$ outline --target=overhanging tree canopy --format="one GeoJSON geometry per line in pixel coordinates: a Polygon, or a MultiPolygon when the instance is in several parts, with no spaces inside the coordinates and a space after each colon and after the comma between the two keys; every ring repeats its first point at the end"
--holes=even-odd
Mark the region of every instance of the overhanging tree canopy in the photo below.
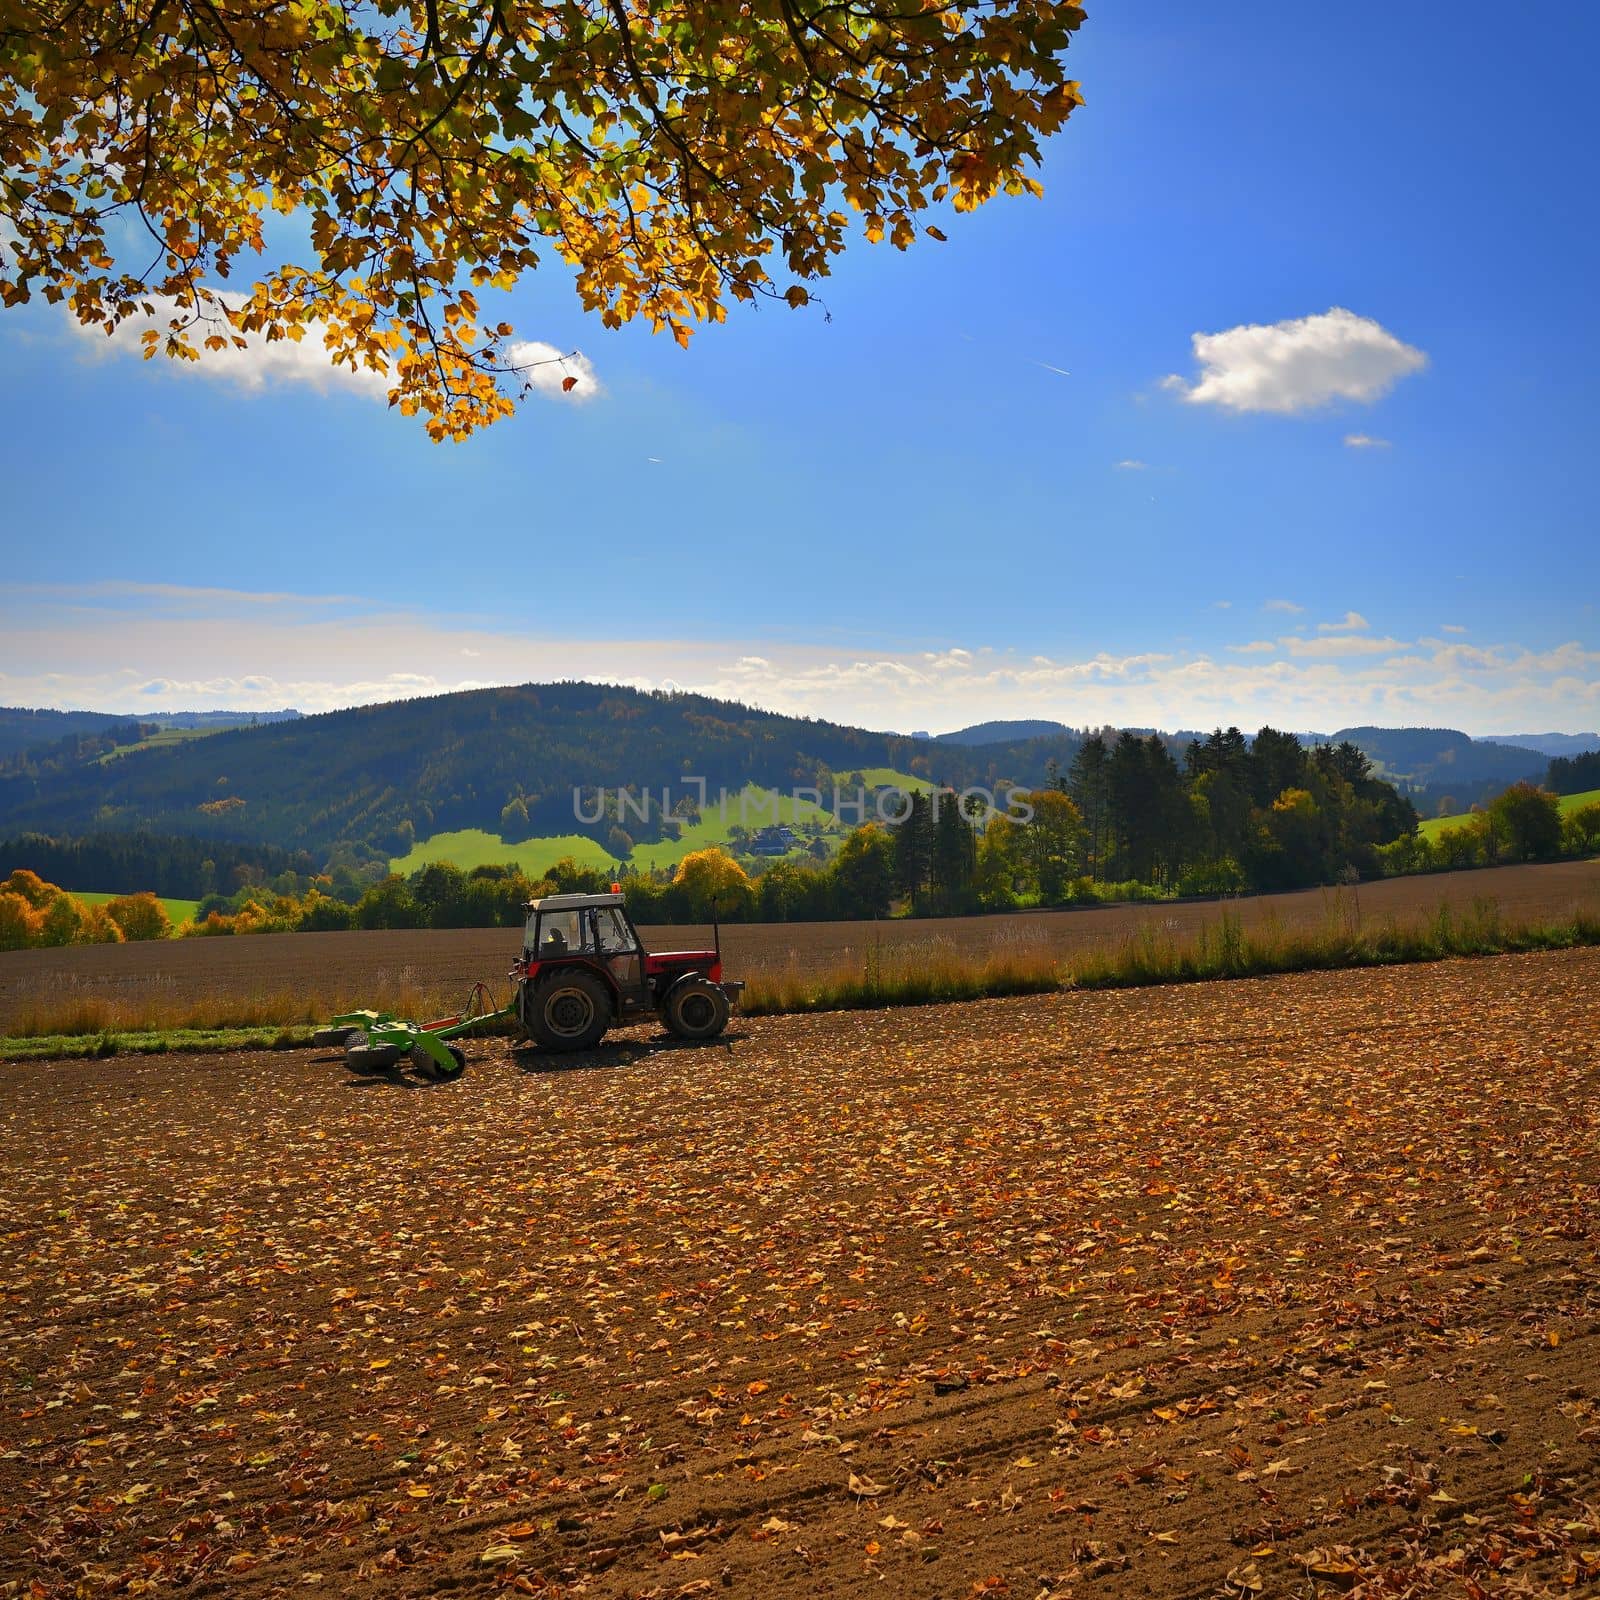
{"type": "Polygon", "coordinates": [[[243,338],[324,337],[333,362],[386,374],[393,405],[424,414],[434,438],[458,437],[512,410],[522,368],[513,328],[481,313],[474,288],[508,288],[550,251],[572,264],[581,301],[612,327],[639,314],[685,343],[694,321],[723,318],[727,301],[771,294],[799,307],[848,240],[850,207],[862,214],[867,238],[909,246],[919,212],[946,199],[964,211],[1000,192],[1035,192],[1039,145],[1081,101],[1062,59],[1082,10],[1033,0],[645,4],[643,0],[526,4],[513,0],[0,0],[0,212],[14,236],[0,255],[0,299],[17,305],[37,289],[91,326],[150,316],[145,351],[198,360],[243,338]],[[262,251],[269,209],[310,219],[310,263],[277,265],[249,288],[231,289],[241,256],[262,251]],[[124,223],[146,239],[148,267],[134,260],[124,223]]]}

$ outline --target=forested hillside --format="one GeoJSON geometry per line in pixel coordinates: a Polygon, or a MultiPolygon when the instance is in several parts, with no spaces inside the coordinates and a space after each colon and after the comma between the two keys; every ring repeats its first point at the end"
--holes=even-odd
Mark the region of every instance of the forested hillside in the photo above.
{"type": "Polygon", "coordinates": [[[1342,729],[1331,736],[1332,743],[1347,741],[1364,750],[1383,774],[1431,791],[1456,785],[1467,787],[1490,784],[1503,788],[1523,779],[1539,777],[1546,763],[1540,755],[1523,747],[1474,739],[1460,730],[1416,728],[1391,729],[1363,726],[1342,729]]]}
{"type": "MultiPolygon", "coordinates": [[[[11,760],[0,771],[0,834],[142,829],[326,851],[338,843],[360,843],[381,854],[408,848],[412,839],[452,828],[485,827],[517,836],[574,830],[573,788],[684,793],[685,778],[703,777],[711,789],[829,784],[861,768],[892,767],[950,781],[984,781],[996,764],[985,751],[941,750],[926,742],[760,711],[704,697],[570,683],[489,689],[367,707],[214,734],[182,744],[139,750],[108,762],[11,760]]],[[[1041,774],[1051,755],[1070,756],[1070,745],[1057,740],[1028,761],[1041,774]]]]}
{"type": "Polygon", "coordinates": [[[1288,732],[1219,730],[1203,738],[1069,729],[980,745],[950,744],[781,715],[694,695],[568,683],[479,690],[177,739],[129,723],[0,760],[0,834],[5,860],[78,890],[148,888],[213,900],[206,909],[260,921],[259,892],[271,891],[273,925],[408,925],[389,862],[432,840],[408,870],[434,899],[453,841],[471,840],[484,882],[502,880],[519,841],[555,841],[559,854],[514,883],[509,905],[542,874],[564,880],[582,869],[569,852],[588,837],[604,852],[588,864],[597,882],[628,871],[639,895],[664,892],[681,860],[722,855],[692,842],[722,794],[809,791],[819,803],[790,827],[717,833],[761,881],[749,904],[773,916],[874,914],[895,897],[921,909],[1001,908],[1130,893],[1211,893],[1298,886],[1380,871],[1385,847],[1415,834],[1415,809],[1351,742],[1306,747],[1288,732]],[[940,800],[918,792],[906,812],[885,798],[900,788],[967,791],[940,800]]]}
{"type": "Polygon", "coordinates": [[[1576,794],[1600,788],[1600,747],[1567,757],[1555,757],[1550,761],[1546,778],[1546,788],[1559,795],[1576,794]]]}

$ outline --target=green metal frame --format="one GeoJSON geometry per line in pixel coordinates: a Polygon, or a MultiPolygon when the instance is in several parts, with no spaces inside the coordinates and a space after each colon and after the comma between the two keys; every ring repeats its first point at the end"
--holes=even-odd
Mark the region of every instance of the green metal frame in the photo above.
{"type": "Polygon", "coordinates": [[[503,1007],[474,1012],[474,1004],[492,999],[485,985],[477,984],[464,1011],[457,1019],[444,1025],[416,1023],[387,1012],[357,1010],[336,1015],[325,1026],[330,1029],[363,1030],[367,1035],[369,1047],[398,1049],[404,1056],[419,1046],[430,1058],[443,1078],[457,1077],[463,1069],[447,1047],[449,1041],[462,1037],[485,1025],[516,1019],[516,997],[503,1007]]]}

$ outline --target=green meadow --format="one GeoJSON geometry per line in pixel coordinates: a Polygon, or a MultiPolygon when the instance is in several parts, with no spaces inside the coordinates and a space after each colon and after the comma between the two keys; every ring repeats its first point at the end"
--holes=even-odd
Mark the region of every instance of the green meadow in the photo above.
{"type": "MultiPolygon", "coordinates": [[[[175,925],[193,920],[198,904],[197,900],[157,896],[170,921],[175,925]]],[[[89,892],[70,890],[73,897],[87,905],[102,905],[121,896],[106,892],[89,892]]]]}
{"type": "MultiPolygon", "coordinates": [[[[715,846],[732,850],[734,828],[742,827],[752,832],[781,823],[797,828],[803,824],[816,824],[833,846],[855,825],[854,811],[846,809],[843,821],[837,821],[825,807],[751,785],[739,794],[728,794],[725,805],[709,805],[696,822],[684,826],[679,839],[637,844],[626,865],[641,872],[672,867],[693,851],[715,846]]],[[[511,844],[485,829],[464,829],[438,833],[416,842],[408,853],[390,860],[390,870],[406,876],[433,862],[449,861],[465,872],[482,865],[517,864],[530,878],[539,878],[561,858],[571,856],[581,865],[612,871],[622,865],[594,839],[575,834],[534,838],[511,844]]],[[[860,769],[867,788],[932,789],[930,782],[885,768],[860,769]]],[[[856,799],[847,774],[839,774],[840,796],[848,805],[856,799]]],[[[863,821],[875,816],[870,800],[863,821]]],[[[804,845],[789,854],[803,855],[804,845]]]]}
{"type": "Polygon", "coordinates": [[[513,844],[484,829],[465,829],[439,833],[415,843],[407,854],[390,861],[390,870],[406,876],[433,862],[449,861],[465,872],[479,866],[515,864],[531,879],[539,879],[561,858],[571,856],[581,865],[608,871],[616,865],[613,857],[600,845],[588,837],[574,834],[530,839],[513,844]]]}
{"type": "MultiPolygon", "coordinates": [[[[1430,840],[1446,829],[1460,827],[1471,821],[1472,813],[1426,819],[1421,822],[1419,830],[1421,836],[1430,840]]],[[[1560,797],[1559,804],[1562,814],[1566,815],[1583,807],[1600,801],[1600,789],[1587,791],[1560,797]]]]}
{"type": "Polygon", "coordinates": [[[225,730],[217,727],[162,727],[155,733],[144,739],[132,744],[117,747],[96,758],[95,764],[103,766],[123,756],[136,751],[178,745],[225,730]]]}

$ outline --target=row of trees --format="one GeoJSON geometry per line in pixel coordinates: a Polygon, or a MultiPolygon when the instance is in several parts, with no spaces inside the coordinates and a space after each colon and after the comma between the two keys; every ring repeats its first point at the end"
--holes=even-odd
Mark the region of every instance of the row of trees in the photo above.
{"type": "MultiPolygon", "coordinates": [[[[1562,815],[1555,795],[1527,783],[1514,786],[1458,828],[1423,838],[1409,803],[1373,774],[1367,758],[1351,744],[1306,748],[1267,727],[1251,741],[1232,728],[1190,743],[1180,762],[1159,737],[1089,737],[1051,785],[1014,795],[1007,813],[949,789],[908,794],[899,824],[856,827],[832,860],[779,859],[753,877],[723,850],[691,852],[673,871],[625,874],[621,880],[635,918],[644,923],[704,922],[715,909],[727,920],[791,921],[882,916],[898,908],[932,914],[1157,896],[1283,889],[1349,878],[1588,854],[1600,849],[1600,804],[1562,815]]],[[[510,864],[463,871],[444,861],[406,876],[359,874],[347,860],[316,876],[285,867],[269,880],[245,867],[246,882],[206,897],[184,935],[359,928],[517,926],[527,900],[549,892],[606,890],[613,875],[566,858],[536,880],[510,864]]],[[[0,947],[164,936],[170,929],[153,895],[126,896],[103,908],[87,906],[27,871],[6,879],[0,947]]]]}
{"type": "MultiPolygon", "coordinates": [[[[97,891],[125,894],[148,890],[159,896],[194,899],[213,893],[229,894],[244,886],[276,881],[298,891],[308,887],[318,875],[317,862],[306,852],[291,852],[268,846],[135,831],[126,833],[102,832],[79,836],[26,833],[0,841],[0,876],[24,868],[53,883],[93,885],[97,891]]],[[[327,865],[335,877],[348,861],[337,851],[327,865]]]]}
{"type": "Polygon", "coordinates": [[[165,908],[152,892],[139,892],[91,905],[27,869],[16,869],[0,883],[0,951],[163,938],[172,928],[165,908]]]}

